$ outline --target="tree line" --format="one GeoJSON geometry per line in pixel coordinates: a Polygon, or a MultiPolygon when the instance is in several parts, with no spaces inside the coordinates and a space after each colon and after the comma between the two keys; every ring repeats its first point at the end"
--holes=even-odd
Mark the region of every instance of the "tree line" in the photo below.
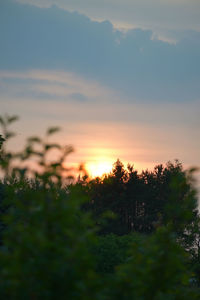
{"type": "Polygon", "coordinates": [[[24,149],[17,153],[8,150],[6,144],[15,135],[9,128],[18,117],[6,115],[0,118],[0,122],[2,129],[0,137],[0,171],[1,175],[0,188],[0,293],[2,299],[81,299],[85,300],[98,299],[112,300],[145,299],[166,300],[199,299],[200,292],[199,235],[199,216],[196,191],[193,182],[193,170],[185,171],[178,161],[156,166],[153,171],[145,171],[138,173],[131,164],[126,169],[118,159],[114,165],[112,172],[100,178],[90,179],[86,176],[72,182],[69,170],[64,163],[72,148],[59,145],[51,142],[51,136],[59,130],[57,127],[48,128],[44,138],[33,136],[28,139],[24,149]],[[49,161],[48,156],[51,149],[57,149],[59,154],[56,160],[49,161]],[[28,162],[31,158],[38,167],[31,169],[28,162]]]}

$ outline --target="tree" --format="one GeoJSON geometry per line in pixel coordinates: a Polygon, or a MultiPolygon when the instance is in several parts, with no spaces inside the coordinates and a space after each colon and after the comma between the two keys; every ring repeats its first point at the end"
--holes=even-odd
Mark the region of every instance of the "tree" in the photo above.
{"type": "MultiPolygon", "coordinates": [[[[185,207],[186,212],[188,208],[190,212],[190,221],[188,218],[188,224],[192,224],[197,216],[197,198],[193,190],[192,183],[187,174],[183,169],[182,165],[176,160],[174,164],[170,162],[165,166],[161,165],[156,166],[153,171],[144,171],[140,174],[131,166],[125,169],[122,163],[118,160],[114,165],[112,173],[101,179],[93,180],[86,184],[86,189],[88,194],[92,200],[88,208],[93,214],[98,223],[101,227],[101,234],[113,233],[120,235],[129,233],[134,231],[149,234],[153,232],[157,226],[168,223],[173,215],[169,212],[167,208],[171,201],[176,201],[178,211],[178,206],[185,207]],[[111,219],[106,223],[101,223],[100,216],[108,210],[117,217],[111,219]],[[171,196],[173,188],[173,180],[179,181],[176,186],[176,200],[171,200],[171,196]],[[189,205],[187,201],[188,196],[192,197],[193,201],[189,205]]],[[[188,226],[185,221],[184,227],[188,226]]],[[[180,232],[184,231],[182,227],[180,232]]]]}
{"type": "MultiPolygon", "coordinates": [[[[32,137],[28,139],[26,148],[18,155],[19,164],[13,168],[11,161],[17,157],[10,152],[9,160],[5,147],[1,167],[4,178],[0,185],[0,195],[3,199],[1,205],[4,209],[1,219],[4,225],[2,236],[2,244],[0,248],[0,292],[2,299],[72,299],[81,299],[85,300],[98,299],[100,293],[98,276],[95,271],[95,262],[90,250],[96,242],[95,227],[89,215],[82,212],[81,207],[87,199],[83,194],[80,187],[71,185],[65,186],[66,178],[62,172],[69,171],[62,165],[69,149],[47,141],[47,137],[57,131],[56,127],[48,129],[44,140],[38,137],[32,137]],[[42,171],[36,170],[30,170],[29,166],[22,168],[21,163],[32,156],[36,157],[38,166],[42,167],[42,171]],[[48,152],[53,148],[59,149],[61,154],[57,161],[49,162],[46,158],[48,152]],[[37,152],[34,145],[37,144],[40,148],[37,152]],[[1,185],[4,189],[2,196],[1,185]],[[31,174],[31,178],[27,175],[31,174]]],[[[3,118],[5,131],[7,125],[3,118]]]]}
{"type": "Polygon", "coordinates": [[[178,245],[170,227],[163,227],[158,229],[155,233],[148,237],[137,236],[129,253],[130,255],[128,262],[118,267],[118,270],[115,277],[113,288],[107,293],[111,293],[113,299],[120,300],[136,299],[161,300],[178,300],[199,299],[199,293],[198,289],[191,287],[190,280],[192,274],[187,267],[187,257],[183,249],[178,245]]]}

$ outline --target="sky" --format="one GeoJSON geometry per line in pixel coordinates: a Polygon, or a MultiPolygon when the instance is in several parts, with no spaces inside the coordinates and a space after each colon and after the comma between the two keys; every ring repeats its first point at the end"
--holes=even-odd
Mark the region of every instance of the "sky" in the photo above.
{"type": "Polygon", "coordinates": [[[186,168],[200,165],[200,136],[199,132],[200,118],[200,0],[70,0],[0,0],[0,114],[6,113],[20,115],[20,121],[15,127],[18,133],[14,147],[20,147],[27,136],[35,134],[42,135],[47,127],[53,125],[61,126],[63,130],[55,138],[63,144],[72,144],[76,150],[69,158],[69,163],[76,164],[85,163],[92,175],[98,175],[98,172],[109,171],[113,162],[119,158],[125,163],[131,163],[138,169],[150,169],[157,164],[164,163],[170,160],[179,159],[186,168]]]}

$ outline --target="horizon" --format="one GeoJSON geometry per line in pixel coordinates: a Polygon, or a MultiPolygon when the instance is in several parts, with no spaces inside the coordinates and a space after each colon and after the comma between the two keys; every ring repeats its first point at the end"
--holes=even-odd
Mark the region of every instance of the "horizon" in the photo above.
{"type": "Polygon", "coordinates": [[[156,0],[113,1],[109,0],[103,2],[95,0],[91,5],[89,1],[35,0],[2,0],[0,4],[0,23],[1,49],[0,72],[0,114],[6,113],[19,115],[21,121],[16,123],[17,141],[12,143],[12,147],[18,149],[29,135],[42,135],[47,127],[56,125],[63,129],[55,139],[61,143],[73,145],[76,151],[69,156],[69,164],[78,165],[84,163],[93,175],[111,171],[112,164],[119,158],[124,164],[133,164],[137,170],[152,169],[154,166],[178,159],[186,169],[195,166],[200,167],[200,137],[199,133],[200,123],[199,115],[200,109],[200,3],[194,0],[189,3],[184,0],[165,0],[162,5],[156,0]]]}

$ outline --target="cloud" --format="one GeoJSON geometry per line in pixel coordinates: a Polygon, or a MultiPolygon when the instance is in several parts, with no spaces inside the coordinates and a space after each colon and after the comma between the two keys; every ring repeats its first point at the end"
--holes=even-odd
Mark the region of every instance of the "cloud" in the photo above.
{"type": "Polygon", "coordinates": [[[95,20],[109,20],[117,26],[127,27],[138,27],[151,29],[158,32],[161,29],[177,29],[181,30],[186,29],[200,30],[199,20],[200,12],[200,4],[198,0],[161,0],[108,0],[104,1],[100,0],[92,0],[94,1],[86,0],[85,1],[79,0],[67,0],[69,1],[61,0],[17,0],[22,3],[27,3],[41,7],[49,7],[54,4],[58,5],[60,8],[71,11],[77,11],[86,15],[95,20]]]}
{"type": "Polygon", "coordinates": [[[40,99],[49,100],[51,99],[57,101],[61,100],[68,102],[72,101],[85,102],[87,101],[92,102],[98,102],[100,99],[117,98],[117,96],[114,91],[105,87],[101,86],[97,81],[93,80],[87,80],[74,73],[60,71],[48,70],[30,70],[26,71],[0,71],[0,95],[1,99],[11,98],[16,99],[35,99],[42,100],[40,99]]]}
{"type": "MultiPolygon", "coordinates": [[[[181,126],[196,132],[196,128],[199,128],[200,124],[199,116],[200,104],[199,100],[187,102],[181,104],[177,102],[159,102],[155,101],[147,102],[141,102],[138,98],[132,103],[128,97],[120,97],[118,93],[114,90],[110,89],[94,80],[88,80],[74,73],[50,70],[30,70],[26,71],[0,71],[0,99],[1,107],[6,106],[6,101],[8,106],[12,107],[12,103],[23,103],[25,109],[29,109],[25,103],[34,103],[37,112],[39,106],[52,107],[52,111],[48,111],[51,116],[55,114],[59,115],[61,119],[66,117],[70,120],[109,122],[109,121],[127,122],[137,124],[154,124],[157,126],[161,125],[167,127],[181,126]]],[[[48,108],[44,109],[46,115],[47,109],[48,108]]]]}
{"type": "MultiPolygon", "coordinates": [[[[119,95],[124,95],[132,101],[135,99],[165,101],[187,101],[199,99],[200,91],[200,33],[193,31],[185,32],[179,42],[172,44],[156,39],[151,30],[134,29],[129,31],[125,34],[119,30],[115,30],[109,21],[95,22],[87,17],[74,12],[65,11],[55,6],[48,8],[39,8],[35,6],[23,5],[8,0],[1,2],[0,17],[1,54],[0,69],[4,70],[55,69],[70,73],[75,73],[90,80],[95,80],[105,87],[118,91],[119,95]]],[[[126,2],[125,4],[132,7],[131,2],[126,2]]]]}
{"type": "Polygon", "coordinates": [[[15,129],[19,134],[17,138],[17,144],[12,144],[15,149],[22,146],[25,137],[34,134],[42,134],[48,126],[57,125],[64,129],[58,137],[61,143],[74,144],[76,151],[69,161],[75,163],[84,161],[89,162],[97,158],[100,150],[114,160],[119,157],[125,162],[135,163],[135,168],[152,168],[155,164],[178,158],[184,162],[184,166],[196,165],[200,163],[199,156],[200,141],[199,134],[200,118],[199,120],[200,101],[193,101],[180,103],[174,102],[142,102],[136,99],[133,103],[124,97],[120,98],[117,92],[93,80],[86,79],[75,73],[51,70],[40,70],[10,71],[0,71],[0,101],[1,113],[17,114],[23,119],[15,129]]]}
{"type": "Polygon", "coordinates": [[[74,145],[76,151],[72,158],[73,162],[91,161],[97,156],[97,150],[102,149],[107,151],[114,160],[119,157],[125,162],[135,163],[135,166],[141,168],[152,167],[156,164],[161,163],[178,158],[183,162],[185,167],[200,164],[199,155],[200,142],[199,137],[199,123],[198,112],[195,114],[196,107],[195,103],[189,104],[182,107],[180,113],[180,106],[173,104],[160,106],[152,105],[146,106],[120,103],[114,106],[109,103],[106,106],[104,101],[91,103],[64,102],[57,101],[43,101],[36,99],[7,99],[0,98],[1,113],[7,112],[17,114],[22,118],[15,130],[20,134],[17,138],[17,146],[15,143],[15,149],[21,146],[25,137],[34,134],[43,134],[47,126],[58,125],[64,129],[58,136],[59,142],[74,145]]]}
{"type": "Polygon", "coordinates": [[[87,101],[87,97],[84,95],[80,93],[72,93],[70,96],[71,99],[76,100],[82,102],[83,102],[87,101]]]}

